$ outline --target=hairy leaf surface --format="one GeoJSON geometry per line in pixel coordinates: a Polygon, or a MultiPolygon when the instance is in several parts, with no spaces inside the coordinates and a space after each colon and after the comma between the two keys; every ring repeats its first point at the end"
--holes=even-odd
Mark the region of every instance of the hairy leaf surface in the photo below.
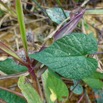
{"type": "Polygon", "coordinates": [[[59,40],[54,43],[49,47],[43,51],[40,52],[36,54],[31,55],[31,57],[46,65],[54,71],[67,78],[76,79],[82,79],[89,76],[95,71],[96,71],[98,65],[96,60],[92,58],[86,56],[89,54],[92,54],[96,52],[97,50],[97,42],[93,35],[87,35],[79,33],[74,33],[69,35],[68,35],[59,40]]]}

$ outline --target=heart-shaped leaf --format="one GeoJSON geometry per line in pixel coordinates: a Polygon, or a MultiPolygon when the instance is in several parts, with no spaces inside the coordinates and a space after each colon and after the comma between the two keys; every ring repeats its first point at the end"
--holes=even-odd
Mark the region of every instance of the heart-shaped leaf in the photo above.
{"type": "Polygon", "coordinates": [[[96,52],[97,50],[97,42],[93,35],[87,35],[79,33],[75,33],[68,35],[57,41],[49,47],[43,51],[40,52],[36,54],[31,55],[31,57],[46,65],[54,71],[67,78],[76,79],[82,79],[89,76],[90,75],[94,72],[96,71],[98,65],[96,60],[92,58],[86,57],[87,54],[91,54],[96,52]]]}
{"type": "Polygon", "coordinates": [[[64,103],[63,101],[67,100],[69,92],[68,94],[68,88],[66,86],[57,74],[56,74],[50,70],[49,70],[45,71],[45,72],[42,76],[43,81],[43,85],[45,93],[46,99],[47,99],[47,103],[54,103],[56,100],[61,101],[64,103]]]}

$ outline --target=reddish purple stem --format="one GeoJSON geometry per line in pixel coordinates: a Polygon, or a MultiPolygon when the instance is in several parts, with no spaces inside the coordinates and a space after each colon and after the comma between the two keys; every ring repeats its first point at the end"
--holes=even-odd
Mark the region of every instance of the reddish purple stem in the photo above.
{"type": "Polygon", "coordinates": [[[78,23],[83,16],[84,12],[85,14],[85,9],[82,9],[80,13],[75,15],[69,22],[56,32],[54,36],[55,41],[61,38],[66,35],[70,34],[76,27],[78,23]]]}

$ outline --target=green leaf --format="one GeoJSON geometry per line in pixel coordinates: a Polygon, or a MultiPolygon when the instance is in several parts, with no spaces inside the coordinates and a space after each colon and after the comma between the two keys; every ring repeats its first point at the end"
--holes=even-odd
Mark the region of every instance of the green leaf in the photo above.
{"type": "Polygon", "coordinates": [[[26,99],[27,99],[28,103],[43,103],[41,99],[36,91],[31,85],[32,84],[27,83],[26,81],[26,77],[23,76],[19,78],[18,85],[21,90],[21,91],[26,99]]]}
{"type": "Polygon", "coordinates": [[[26,100],[12,93],[2,89],[0,89],[0,99],[1,99],[7,103],[27,103],[26,100]]]}
{"type": "MultiPolygon", "coordinates": [[[[47,75],[48,77],[47,70],[42,76],[43,83],[43,87],[45,95],[47,102],[48,103],[54,103],[50,98],[51,93],[48,87],[47,86],[47,77],[48,79],[47,75]]],[[[56,97],[57,98],[55,95],[54,100],[55,98],[56,97]]]]}
{"type": "Polygon", "coordinates": [[[81,0],[76,0],[74,1],[79,2],[81,0]]]}
{"type": "Polygon", "coordinates": [[[93,90],[95,94],[96,103],[102,103],[103,101],[103,90],[99,89],[101,90],[93,90]]]}
{"type": "Polygon", "coordinates": [[[57,100],[58,100],[64,103],[63,100],[64,102],[67,98],[68,100],[68,95],[69,95],[67,86],[65,85],[58,75],[53,72],[50,70],[46,70],[44,74],[42,76],[44,89],[47,101],[47,103],[53,103],[57,100]]]}
{"type": "Polygon", "coordinates": [[[4,14],[4,11],[2,10],[0,10],[0,16],[1,18],[4,14]]]}
{"type": "Polygon", "coordinates": [[[95,71],[92,75],[87,78],[83,79],[84,82],[88,84],[91,88],[98,89],[99,89],[103,88],[103,83],[101,79],[103,79],[103,73],[96,72],[95,71]]]}
{"type": "Polygon", "coordinates": [[[47,9],[46,11],[49,16],[53,22],[57,22],[55,23],[59,24],[65,20],[66,19],[65,17],[66,14],[67,17],[70,16],[70,12],[68,11],[67,13],[66,10],[63,14],[63,10],[60,8],[49,8],[51,9],[47,9]],[[65,12],[65,15],[64,14],[65,12]]]}
{"type": "Polygon", "coordinates": [[[92,88],[95,89],[102,89],[103,87],[103,82],[101,80],[93,78],[86,78],[82,80],[92,88]]]}
{"type": "Polygon", "coordinates": [[[103,79],[103,73],[95,72],[89,77],[89,78],[102,79],[103,79]]]}
{"type": "Polygon", "coordinates": [[[19,65],[12,59],[7,59],[4,61],[0,61],[0,70],[7,74],[14,74],[22,72],[27,71],[27,68],[24,66],[19,65]]]}
{"type": "Polygon", "coordinates": [[[73,90],[73,93],[79,95],[83,93],[83,89],[82,85],[78,84],[77,86],[78,81],[74,80],[73,81],[74,85],[70,87],[70,90],[73,90]]]}
{"type": "Polygon", "coordinates": [[[24,20],[23,10],[22,7],[21,0],[16,0],[16,13],[17,11],[18,20],[20,28],[21,36],[23,44],[26,54],[28,53],[27,44],[27,40],[25,27],[24,20]]]}
{"type": "Polygon", "coordinates": [[[79,33],[75,33],[68,35],[59,40],[54,43],[49,47],[43,51],[40,52],[36,54],[31,55],[31,58],[33,58],[46,65],[54,71],[67,78],[76,79],[82,79],[89,76],[94,72],[96,71],[98,64],[96,60],[92,58],[88,57],[86,57],[87,54],[91,54],[96,52],[97,50],[97,42],[93,35],[87,35],[79,33]]]}

